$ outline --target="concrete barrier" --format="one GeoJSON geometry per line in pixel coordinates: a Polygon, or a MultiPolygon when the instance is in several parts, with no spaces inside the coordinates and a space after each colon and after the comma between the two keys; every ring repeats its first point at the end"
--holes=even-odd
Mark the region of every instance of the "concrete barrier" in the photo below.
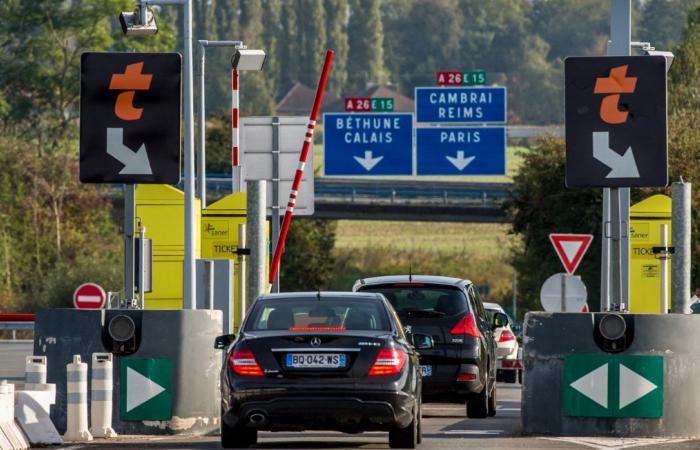
{"type": "Polygon", "coordinates": [[[15,419],[20,428],[24,433],[32,446],[58,445],[63,444],[63,440],[50,419],[50,405],[55,404],[55,392],[54,385],[43,385],[48,387],[44,390],[29,390],[17,391],[15,394],[15,419]]]}
{"type": "Polygon", "coordinates": [[[659,437],[700,438],[700,383],[696,382],[700,367],[700,335],[700,315],[686,315],[620,314],[626,324],[625,345],[606,352],[600,337],[600,319],[609,313],[538,313],[527,313],[525,320],[523,361],[525,367],[522,400],[522,428],[524,433],[578,436],[659,437]]]}
{"type": "Polygon", "coordinates": [[[4,379],[0,384],[0,449],[5,450],[21,450],[28,449],[30,445],[23,433],[17,426],[15,422],[14,393],[14,385],[9,384],[4,379]]]}
{"type": "Polygon", "coordinates": [[[39,311],[36,316],[34,355],[45,355],[48,360],[48,381],[57,384],[56,406],[52,408],[51,417],[58,430],[63,433],[66,428],[66,372],[60,368],[76,354],[80,354],[87,361],[93,353],[105,352],[107,325],[116,315],[127,315],[135,321],[140,339],[138,349],[132,354],[114,356],[114,391],[112,413],[112,427],[118,434],[150,434],[209,433],[219,430],[220,402],[219,380],[222,361],[222,352],[213,348],[214,338],[221,334],[223,321],[221,310],[93,310],[55,309],[39,311]],[[143,414],[131,414],[143,408],[130,408],[125,390],[129,373],[133,380],[143,382],[145,378],[124,368],[135,360],[139,363],[166,361],[170,375],[166,381],[154,380],[165,385],[170,400],[158,398],[156,403],[164,406],[158,419],[143,419],[143,414]],[[122,372],[128,376],[122,379],[122,372]],[[127,409],[130,415],[123,415],[127,409]]]}

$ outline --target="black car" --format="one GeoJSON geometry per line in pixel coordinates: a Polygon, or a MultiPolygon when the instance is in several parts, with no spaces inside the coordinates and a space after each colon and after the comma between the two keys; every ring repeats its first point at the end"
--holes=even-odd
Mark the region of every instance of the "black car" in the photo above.
{"type": "Polygon", "coordinates": [[[421,369],[423,377],[423,399],[427,402],[434,401],[466,403],[466,415],[471,418],[484,418],[496,414],[496,375],[497,363],[493,333],[494,327],[506,325],[507,317],[503,314],[495,314],[493,322],[489,320],[475,287],[470,281],[454,278],[431,276],[400,275],[360,279],[355,284],[352,291],[381,293],[387,298],[397,312],[403,325],[412,332],[431,336],[434,344],[428,348],[419,348],[421,369]]]}
{"type": "Polygon", "coordinates": [[[367,431],[388,431],[391,448],[415,448],[421,437],[421,382],[417,353],[406,337],[395,311],[382,295],[370,293],[314,293],[266,294],[255,301],[245,319],[238,334],[218,337],[216,343],[217,348],[228,348],[221,376],[222,401],[221,441],[223,448],[242,448],[256,443],[258,430],[287,431],[316,430],[331,430],[352,433],[367,431]]]}

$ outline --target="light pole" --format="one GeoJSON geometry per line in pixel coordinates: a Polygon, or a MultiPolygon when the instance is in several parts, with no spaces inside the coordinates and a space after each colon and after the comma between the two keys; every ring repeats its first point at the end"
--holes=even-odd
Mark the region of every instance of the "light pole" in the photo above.
{"type": "Polygon", "coordinates": [[[138,18],[136,13],[128,12],[120,14],[120,21],[125,34],[134,36],[155,34],[158,30],[155,21],[147,8],[150,5],[180,5],[184,6],[183,23],[183,47],[184,59],[183,63],[184,77],[184,144],[185,152],[184,175],[184,204],[185,214],[183,285],[183,307],[187,309],[196,309],[196,282],[194,270],[195,230],[194,218],[195,214],[194,151],[193,85],[192,42],[192,0],[137,0],[138,8],[138,18]]]}

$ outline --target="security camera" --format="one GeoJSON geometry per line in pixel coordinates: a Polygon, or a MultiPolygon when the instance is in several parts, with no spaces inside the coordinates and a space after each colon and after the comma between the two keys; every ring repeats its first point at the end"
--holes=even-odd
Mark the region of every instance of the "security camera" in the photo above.
{"type": "Polygon", "coordinates": [[[158,30],[155,18],[150,10],[145,9],[145,20],[143,24],[141,21],[141,16],[139,8],[132,12],[120,12],[119,19],[123,33],[128,36],[147,36],[156,34],[158,30]]]}
{"type": "Polygon", "coordinates": [[[666,72],[669,71],[674,59],[674,54],[669,51],[660,51],[653,49],[645,49],[644,54],[648,56],[663,56],[666,61],[666,72]]]}

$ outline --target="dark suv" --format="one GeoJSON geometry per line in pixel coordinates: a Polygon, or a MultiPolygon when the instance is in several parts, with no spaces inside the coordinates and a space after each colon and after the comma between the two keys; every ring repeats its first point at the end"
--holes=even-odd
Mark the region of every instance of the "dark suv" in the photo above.
{"type": "Polygon", "coordinates": [[[423,401],[466,402],[467,416],[473,418],[482,418],[496,414],[496,372],[497,364],[493,328],[507,323],[507,316],[497,313],[491,323],[477,291],[469,280],[435,276],[401,275],[360,279],[354,284],[353,291],[381,293],[388,299],[398,314],[406,332],[431,336],[433,343],[418,349],[423,379],[423,401]]]}

